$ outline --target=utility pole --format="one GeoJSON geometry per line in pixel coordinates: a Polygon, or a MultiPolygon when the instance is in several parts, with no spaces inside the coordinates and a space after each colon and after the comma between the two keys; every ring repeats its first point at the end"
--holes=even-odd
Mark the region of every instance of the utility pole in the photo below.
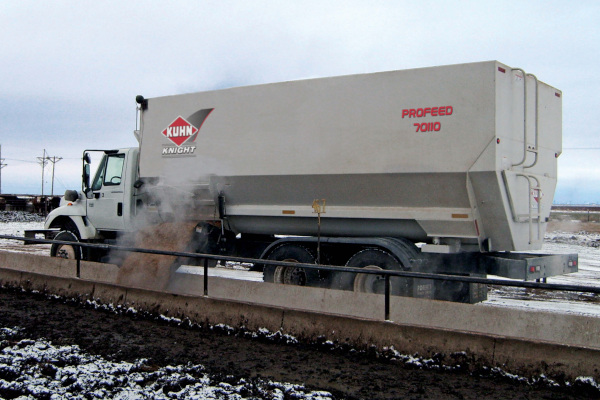
{"type": "Polygon", "coordinates": [[[49,161],[52,163],[52,172],[51,195],[51,199],[53,196],[54,186],[55,164],[61,160],[62,160],[62,157],[58,157],[54,156],[52,157],[48,156],[46,151],[44,148],[43,157],[38,157],[39,163],[42,167],[42,189],[41,198],[43,202],[44,206],[44,214],[47,214],[48,203],[48,199],[44,195],[44,173],[45,167],[49,161]]]}
{"type": "Polygon", "coordinates": [[[62,157],[58,157],[54,156],[52,157],[47,157],[46,159],[52,163],[52,176],[51,193],[51,197],[53,197],[54,184],[54,180],[55,164],[61,160],[62,160],[62,157]]]}
{"type": "Polygon", "coordinates": [[[2,193],[1,184],[1,170],[8,165],[3,162],[4,160],[1,156],[1,144],[0,147],[0,194],[2,193]]]}
{"type": "Polygon", "coordinates": [[[43,199],[44,193],[44,170],[47,163],[46,154],[45,148],[43,151],[43,155],[42,157],[38,157],[36,158],[40,161],[37,162],[42,166],[42,176],[41,191],[41,195],[43,199]]]}
{"type": "Polygon", "coordinates": [[[37,157],[39,161],[39,163],[42,167],[42,173],[41,200],[43,201],[44,207],[44,215],[47,215],[47,208],[46,204],[47,204],[46,200],[44,196],[44,173],[45,167],[47,163],[46,151],[44,149],[42,157],[37,157]]]}

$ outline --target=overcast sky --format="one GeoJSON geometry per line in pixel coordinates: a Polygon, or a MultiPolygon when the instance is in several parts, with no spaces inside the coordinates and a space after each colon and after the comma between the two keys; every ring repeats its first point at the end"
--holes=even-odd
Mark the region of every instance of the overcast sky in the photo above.
{"type": "MultiPolygon", "coordinates": [[[[150,97],[260,83],[491,60],[496,60],[535,74],[541,80],[563,91],[563,154],[559,159],[559,186],[554,202],[600,203],[600,73],[600,2],[596,1],[358,1],[98,1],[13,1],[0,2],[0,145],[6,166],[1,172],[2,193],[40,193],[42,168],[36,162],[45,148],[49,156],[64,157],[56,165],[54,194],[81,187],[80,157],[84,148],[109,148],[135,146],[135,95],[150,97]]],[[[50,192],[51,166],[46,167],[45,194],[50,192]]]]}

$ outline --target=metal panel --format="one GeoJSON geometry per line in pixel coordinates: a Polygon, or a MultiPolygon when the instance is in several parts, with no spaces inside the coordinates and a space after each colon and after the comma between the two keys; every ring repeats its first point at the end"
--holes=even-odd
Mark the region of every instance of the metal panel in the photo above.
{"type": "MultiPolygon", "coordinates": [[[[218,193],[224,193],[230,215],[230,227],[243,232],[249,229],[256,233],[311,233],[300,209],[310,206],[314,198],[327,199],[328,213],[322,215],[333,231],[358,235],[363,227],[369,227],[368,235],[383,236],[408,232],[411,236],[429,240],[433,237],[468,238],[469,243],[490,243],[493,250],[531,249],[540,246],[530,240],[530,224],[513,220],[510,209],[509,189],[514,207],[519,208],[530,201],[529,193],[523,197],[520,189],[507,188],[501,178],[501,171],[522,172],[529,165],[528,173],[545,177],[543,204],[552,204],[556,173],[556,153],[560,153],[561,92],[495,61],[486,62],[269,84],[149,99],[147,110],[142,112],[140,166],[140,177],[160,177],[155,193],[180,193],[191,202],[189,187],[208,185],[214,206],[218,193]],[[169,132],[190,134],[190,140],[165,137],[169,132]],[[525,147],[535,146],[535,152],[526,151],[524,164],[518,165],[525,147]],[[363,219],[380,220],[381,230],[374,224],[362,224],[363,219]],[[445,215],[467,215],[460,221],[445,215]],[[178,124],[188,124],[184,128],[168,129],[178,124]],[[261,223],[253,227],[249,225],[259,219],[261,223]],[[200,113],[204,119],[195,122],[200,113]],[[283,209],[290,211],[282,217],[283,209]]],[[[206,218],[210,213],[210,199],[202,196],[207,205],[197,218],[206,218]]],[[[177,201],[178,195],[171,195],[169,200],[177,201]]],[[[543,235],[544,224],[536,235],[543,235]]]]}

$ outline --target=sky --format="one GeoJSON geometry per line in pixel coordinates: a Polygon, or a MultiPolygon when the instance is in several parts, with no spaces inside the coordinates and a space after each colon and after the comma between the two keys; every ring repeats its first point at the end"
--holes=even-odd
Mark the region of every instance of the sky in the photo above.
{"type": "Polygon", "coordinates": [[[81,187],[81,156],[84,149],[129,147],[138,145],[132,133],[136,126],[135,95],[151,97],[281,81],[493,60],[524,69],[563,92],[563,153],[559,159],[558,187],[554,203],[600,203],[600,75],[597,70],[600,59],[600,1],[381,1],[377,0],[309,1],[56,1],[0,1],[0,146],[4,167],[1,171],[1,193],[41,194],[43,170],[45,195],[52,189],[52,162],[42,169],[36,157],[63,157],[55,165],[54,194],[81,187]]]}

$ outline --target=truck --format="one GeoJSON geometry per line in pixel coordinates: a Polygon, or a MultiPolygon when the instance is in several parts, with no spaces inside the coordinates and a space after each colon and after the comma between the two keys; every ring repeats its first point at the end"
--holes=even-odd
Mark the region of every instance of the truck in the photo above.
{"type": "MultiPolygon", "coordinates": [[[[113,243],[130,236],[143,224],[171,221],[197,221],[191,251],[245,257],[254,259],[470,276],[501,276],[514,279],[534,280],[577,271],[577,255],[550,255],[533,252],[541,249],[557,180],[557,160],[562,150],[562,92],[520,69],[494,61],[273,83],[153,98],[136,97],[137,120],[135,133],[139,147],[84,151],[82,191],[67,190],[60,206],[48,215],[44,228],[58,239],[76,242],[113,243]],[[95,151],[102,156],[92,180],[90,155],[95,151]]],[[[383,290],[383,277],[376,275],[322,271],[285,265],[262,265],[256,261],[254,268],[262,270],[267,282],[379,293],[383,290]]],[[[486,299],[486,285],[400,277],[392,278],[392,294],[472,303],[486,299]]],[[[105,254],[57,243],[51,248],[51,256],[102,261],[105,254]]]]}

